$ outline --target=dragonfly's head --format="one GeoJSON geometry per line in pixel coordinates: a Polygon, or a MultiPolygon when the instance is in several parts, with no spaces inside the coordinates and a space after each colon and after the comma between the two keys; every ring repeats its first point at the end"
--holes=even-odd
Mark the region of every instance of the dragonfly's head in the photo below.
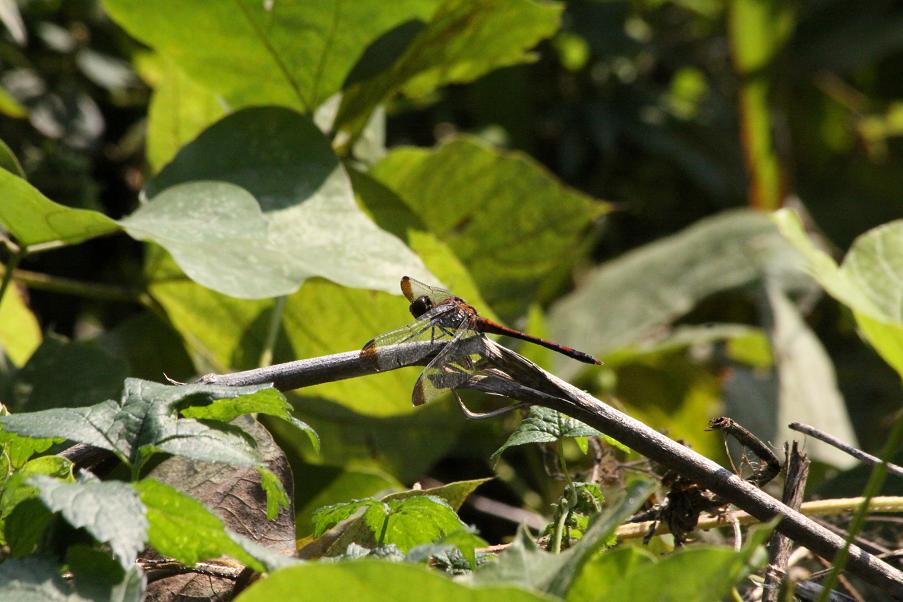
{"type": "Polygon", "coordinates": [[[418,297],[412,301],[409,308],[412,314],[416,318],[418,318],[433,308],[433,304],[428,296],[424,295],[419,297],[418,297]]]}

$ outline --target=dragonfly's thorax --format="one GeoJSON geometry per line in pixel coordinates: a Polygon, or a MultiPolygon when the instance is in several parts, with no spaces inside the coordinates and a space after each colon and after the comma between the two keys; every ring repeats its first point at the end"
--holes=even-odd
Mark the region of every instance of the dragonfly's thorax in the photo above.
{"type": "Polygon", "coordinates": [[[413,300],[409,307],[410,311],[415,318],[418,318],[430,310],[433,306],[432,302],[428,296],[424,295],[413,300]]]}

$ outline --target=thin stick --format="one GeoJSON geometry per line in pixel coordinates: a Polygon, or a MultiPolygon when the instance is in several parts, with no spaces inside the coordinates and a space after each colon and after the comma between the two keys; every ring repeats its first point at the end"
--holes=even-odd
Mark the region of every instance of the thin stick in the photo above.
{"type": "MultiPolygon", "coordinates": [[[[831,435],[819,430],[814,427],[802,423],[794,422],[789,425],[789,428],[813,437],[841,450],[867,464],[873,465],[883,462],[880,458],[867,453],[844,442],[831,435]]],[[[903,467],[887,462],[886,464],[887,472],[898,477],[903,477],[903,467]]]]}
{"type": "MultiPolygon", "coordinates": [[[[763,601],[768,602],[777,602],[781,597],[781,585],[785,577],[792,546],[792,541],[779,532],[774,532],[768,545],[769,563],[765,571],[765,579],[763,601]]],[[[785,504],[796,510],[800,509],[804,495],[810,461],[807,455],[799,451],[799,445],[797,441],[793,441],[791,446],[785,445],[785,452],[787,471],[782,498],[785,504]]]]}

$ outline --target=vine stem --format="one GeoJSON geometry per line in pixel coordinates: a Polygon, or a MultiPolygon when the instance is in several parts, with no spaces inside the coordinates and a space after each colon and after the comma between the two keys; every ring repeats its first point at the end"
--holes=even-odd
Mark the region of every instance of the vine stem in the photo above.
{"type": "Polygon", "coordinates": [[[28,252],[27,247],[23,246],[19,246],[13,251],[7,264],[4,268],[3,276],[0,282],[0,304],[2,304],[3,299],[12,279],[13,273],[19,263],[25,256],[28,252]]]}

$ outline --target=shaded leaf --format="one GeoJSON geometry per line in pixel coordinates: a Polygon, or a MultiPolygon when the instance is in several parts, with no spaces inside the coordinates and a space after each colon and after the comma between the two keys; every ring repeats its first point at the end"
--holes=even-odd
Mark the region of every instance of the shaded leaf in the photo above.
{"type": "Polygon", "coordinates": [[[495,602],[502,600],[513,602],[538,602],[548,598],[513,587],[473,587],[451,580],[435,571],[416,565],[404,563],[390,563],[373,560],[362,560],[337,564],[311,563],[281,570],[272,574],[266,579],[258,581],[239,596],[236,602],[268,602],[279,599],[307,600],[314,601],[333,599],[347,599],[361,602],[410,599],[413,591],[418,598],[437,602],[467,600],[471,602],[495,602]]]}
{"type": "Polygon", "coordinates": [[[420,260],[395,237],[379,229],[357,208],[347,173],[333,153],[328,140],[309,119],[285,108],[263,107],[240,110],[213,125],[186,146],[146,188],[151,203],[121,222],[135,237],[150,238],[171,252],[183,271],[201,284],[239,298],[262,298],[292,293],[307,279],[319,275],[346,286],[397,292],[399,275],[407,274],[430,279],[420,260]],[[209,226],[171,228],[168,223],[182,220],[182,207],[197,202],[203,206],[195,215],[199,223],[211,219],[209,226]],[[250,235],[241,233],[241,220],[251,223],[250,235]],[[243,209],[237,217],[230,218],[230,211],[239,206],[243,209]],[[247,217],[260,210],[264,221],[247,217]],[[159,210],[153,208],[158,201],[164,203],[159,210]]]}
{"type": "Polygon", "coordinates": [[[791,210],[782,210],[772,215],[783,235],[806,257],[807,268],[822,287],[832,296],[852,309],[863,334],[888,363],[903,376],[903,280],[899,276],[903,271],[903,220],[894,221],[873,229],[856,239],[840,267],[825,253],[819,249],[809,240],[798,217],[791,210]]]}
{"type": "Polygon", "coordinates": [[[407,44],[393,56],[390,48],[372,47],[352,74],[337,117],[337,125],[342,127],[361,122],[378,105],[402,88],[410,96],[422,96],[445,84],[471,81],[493,69],[530,61],[534,58],[528,51],[541,40],[552,35],[558,28],[562,6],[557,4],[542,4],[520,0],[445,0],[424,26],[409,28],[407,44]],[[377,71],[371,78],[359,71],[377,71]]]}
{"type": "Polygon", "coordinates": [[[75,244],[99,236],[117,231],[119,227],[116,222],[100,213],[89,210],[72,208],[53,202],[23,179],[4,169],[0,169],[0,225],[4,226],[15,238],[20,245],[27,246],[43,243],[56,242],[67,244],[75,244]]]}
{"type": "Polygon", "coordinates": [[[433,149],[396,148],[371,169],[371,174],[398,194],[408,206],[439,239],[447,243],[472,274],[485,298],[503,317],[517,315],[526,310],[551,272],[573,259],[573,248],[592,219],[611,208],[563,185],[526,155],[496,151],[470,138],[461,138],[433,149]]]}
{"type": "Polygon", "coordinates": [[[116,481],[101,482],[93,481],[69,483],[44,476],[36,476],[29,479],[29,483],[38,488],[40,500],[52,511],[60,513],[74,527],[83,528],[99,542],[109,543],[122,568],[129,567],[142,549],[147,538],[148,523],[144,508],[135,491],[129,484],[116,481]]]}
{"type": "Polygon", "coordinates": [[[8,559],[0,564],[0,600],[5,602],[73,602],[69,595],[72,588],[60,575],[60,569],[48,558],[37,556],[31,556],[26,558],[18,558],[8,559]]]}
{"type": "MultiPolygon", "coordinates": [[[[801,260],[764,215],[753,211],[735,210],[705,219],[675,235],[653,242],[593,269],[584,279],[581,287],[552,306],[549,315],[549,327],[553,339],[597,355],[604,355],[641,341],[687,312],[700,300],[714,293],[758,280],[766,273],[789,285],[802,285],[801,260]]],[[[570,368],[561,362],[561,368],[570,368]]]]}

